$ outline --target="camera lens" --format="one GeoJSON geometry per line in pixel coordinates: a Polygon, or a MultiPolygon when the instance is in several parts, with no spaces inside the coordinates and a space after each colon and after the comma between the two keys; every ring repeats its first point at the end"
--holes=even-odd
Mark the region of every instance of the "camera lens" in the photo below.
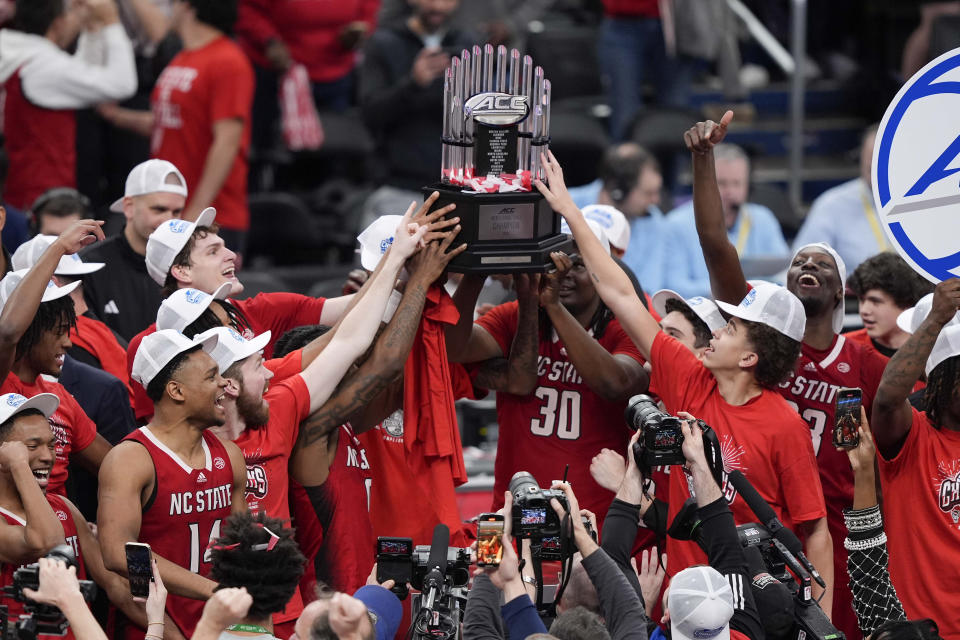
{"type": "Polygon", "coordinates": [[[519,471],[512,476],[509,485],[509,490],[512,495],[525,494],[538,491],[539,485],[535,478],[529,472],[523,471],[519,471]]]}
{"type": "Polygon", "coordinates": [[[632,397],[629,401],[624,413],[625,419],[629,426],[635,430],[639,430],[658,425],[662,421],[670,416],[659,410],[655,401],[649,395],[641,394],[632,397]]]}

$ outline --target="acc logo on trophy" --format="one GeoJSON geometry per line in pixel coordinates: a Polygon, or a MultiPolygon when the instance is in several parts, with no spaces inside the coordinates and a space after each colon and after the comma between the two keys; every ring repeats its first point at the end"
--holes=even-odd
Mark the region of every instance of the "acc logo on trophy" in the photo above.
{"type": "Polygon", "coordinates": [[[929,63],[903,86],[886,111],[876,138],[872,169],[873,193],[880,225],[900,255],[928,280],[938,282],[960,275],[960,252],[957,240],[960,235],[960,117],[960,49],[955,49],[929,63]]]}

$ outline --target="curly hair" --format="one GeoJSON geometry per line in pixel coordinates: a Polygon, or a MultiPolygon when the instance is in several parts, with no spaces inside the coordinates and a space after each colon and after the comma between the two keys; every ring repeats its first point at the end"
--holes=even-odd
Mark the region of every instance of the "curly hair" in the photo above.
{"type": "Polygon", "coordinates": [[[32,350],[40,341],[45,333],[53,331],[60,333],[65,333],[76,326],[76,315],[72,299],[68,295],[63,297],[40,304],[32,321],[17,343],[15,354],[15,360],[20,360],[32,350]]]}
{"type": "Polygon", "coordinates": [[[938,625],[931,619],[922,619],[920,620],[893,620],[885,623],[876,629],[872,635],[873,640],[941,640],[938,625]]]}
{"type": "Polygon", "coordinates": [[[668,299],[665,304],[665,310],[667,314],[675,311],[680,313],[692,325],[695,340],[694,347],[699,349],[709,346],[710,341],[713,336],[709,327],[687,304],[679,300],[673,299],[668,299]]]}
{"type": "Polygon", "coordinates": [[[179,288],[179,283],[172,274],[172,268],[176,266],[187,267],[192,266],[190,256],[197,240],[202,239],[211,234],[217,234],[219,231],[219,227],[215,222],[209,226],[198,226],[194,230],[183,247],[175,257],[166,275],[165,281],[162,288],[162,294],[164,298],[167,298],[179,288]]]}
{"type": "Polygon", "coordinates": [[[219,583],[217,589],[233,587],[245,587],[254,600],[247,615],[253,619],[262,619],[282,610],[295,592],[307,561],[293,537],[293,529],[285,528],[282,520],[271,518],[262,512],[256,515],[245,513],[233,514],[228,518],[217,542],[211,546],[212,567],[209,578],[219,583]],[[256,549],[252,547],[270,542],[272,538],[267,529],[279,538],[272,549],[256,549]]]}
{"type": "Polygon", "coordinates": [[[232,35],[238,12],[238,0],[186,0],[193,8],[199,21],[215,28],[228,35],[232,35]]]}
{"type": "Polygon", "coordinates": [[[148,384],[145,390],[150,400],[154,403],[159,402],[163,396],[166,385],[178,371],[191,354],[201,349],[201,345],[198,345],[178,354],[173,358],[163,367],[160,370],[148,384]]]}
{"type": "Polygon", "coordinates": [[[937,429],[941,428],[944,415],[948,410],[954,395],[960,392],[960,356],[953,356],[938,364],[929,374],[924,393],[924,405],[927,416],[933,426],[937,429]]]}
{"type": "Polygon", "coordinates": [[[747,330],[747,338],[758,354],[758,361],[754,372],[757,381],[763,388],[774,389],[788,377],[794,371],[801,352],[801,343],[790,338],[765,324],[737,319],[747,330]]]}
{"type": "Polygon", "coordinates": [[[886,251],[870,257],[858,266],[847,280],[847,284],[858,297],[862,298],[871,290],[876,289],[888,294],[899,308],[904,309],[914,306],[921,297],[933,291],[933,284],[918,274],[897,254],[886,251]]]}
{"type": "Polygon", "coordinates": [[[254,330],[246,316],[234,305],[226,300],[213,300],[210,305],[217,304],[223,309],[229,320],[228,325],[224,325],[215,312],[209,307],[202,312],[198,318],[184,328],[182,332],[185,336],[192,339],[197,335],[211,329],[223,326],[230,326],[242,335],[247,329],[254,330]]]}

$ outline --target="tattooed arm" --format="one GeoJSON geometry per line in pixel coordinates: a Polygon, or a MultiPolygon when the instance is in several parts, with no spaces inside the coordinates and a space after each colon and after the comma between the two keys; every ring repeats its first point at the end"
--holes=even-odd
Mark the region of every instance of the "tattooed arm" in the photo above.
{"type": "Polygon", "coordinates": [[[538,326],[539,311],[538,296],[540,276],[535,274],[518,274],[514,276],[518,294],[518,324],[511,347],[509,358],[493,358],[481,363],[475,379],[476,385],[483,388],[515,395],[528,395],[534,391],[538,378],[537,372],[539,339],[538,326]]]}
{"type": "Polygon", "coordinates": [[[644,357],[649,360],[654,339],[660,331],[659,325],[639,299],[628,276],[616,263],[590,229],[581,211],[576,207],[565,186],[563,172],[551,151],[543,159],[543,166],[548,175],[549,186],[537,180],[535,184],[555,211],[564,217],[571,229],[582,257],[598,292],[604,302],[613,313],[644,357]]]}
{"type": "Polygon", "coordinates": [[[439,241],[431,243],[411,260],[412,274],[398,308],[390,322],[375,343],[372,353],[357,370],[346,377],[332,396],[301,425],[299,436],[291,461],[291,472],[298,481],[307,486],[314,486],[317,482],[302,479],[315,473],[316,456],[326,449],[324,437],[362,409],[372,406],[373,402],[401,374],[418,329],[428,289],[440,276],[451,259],[463,251],[467,245],[461,245],[448,252],[459,227],[439,241]]]}
{"type": "Polygon", "coordinates": [[[944,325],[954,317],[960,307],[960,279],[955,278],[937,284],[930,313],[914,334],[897,351],[886,366],[873,403],[872,426],[878,451],[887,459],[895,457],[904,443],[912,423],[912,410],[907,399],[913,387],[924,371],[927,360],[944,325]]]}

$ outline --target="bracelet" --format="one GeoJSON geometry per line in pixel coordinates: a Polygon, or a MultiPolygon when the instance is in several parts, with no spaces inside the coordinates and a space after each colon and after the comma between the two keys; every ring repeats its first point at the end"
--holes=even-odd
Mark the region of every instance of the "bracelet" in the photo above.
{"type": "Polygon", "coordinates": [[[163,622],[148,622],[148,627],[156,625],[163,626],[166,624],[163,622]]]}
{"type": "Polygon", "coordinates": [[[537,588],[538,584],[536,579],[533,577],[525,575],[521,576],[523,582],[524,582],[531,585],[535,588],[537,588]]]}
{"type": "Polygon", "coordinates": [[[862,531],[882,527],[882,516],[878,505],[876,505],[865,509],[855,510],[845,510],[844,517],[847,526],[851,531],[856,530],[862,531]]]}
{"type": "Polygon", "coordinates": [[[887,542],[887,537],[885,533],[881,533],[873,538],[862,540],[852,540],[849,538],[844,539],[844,547],[849,551],[864,551],[870,549],[879,547],[887,542]]]}

